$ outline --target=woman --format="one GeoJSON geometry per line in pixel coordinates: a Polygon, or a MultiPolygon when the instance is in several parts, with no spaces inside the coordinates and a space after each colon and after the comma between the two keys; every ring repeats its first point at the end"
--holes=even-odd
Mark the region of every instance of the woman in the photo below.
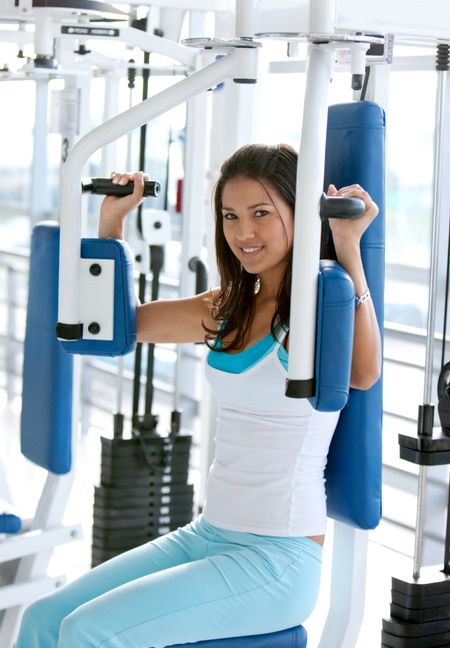
{"type": "MultiPolygon", "coordinates": [[[[103,564],[62,589],[34,603],[25,614],[16,648],[149,648],[233,636],[263,634],[298,625],[311,613],[318,593],[326,517],[323,471],[339,413],[317,413],[306,400],[288,399],[284,393],[289,342],[288,335],[297,156],[292,147],[253,145],[241,148],[224,163],[215,191],[216,246],[221,288],[190,298],[154,302],[137,306],[138,339],[142,342],[206,342],[210,348],[206,365],[207,377],[220,405],[216,436],[216,456],[210,471],[204,512],[192,523],[103,564]]],[[[379,377],[381,361],[380,336],[361,261],[359,245],[362,234],[377,214],[377,206],[360,186],[339,188],[330,185],[328,195],[363,198],[367,210],[358,221],[334,220],[330,222],[337,259],[352,277],[361,306],[356,310],[351,387],[367,390],[379,377]]],[[[124,185],[134,180],[134,193],[128,197],[105,197],[101,209],[99,237],[123,238],[124,217],[142,201],[144,174],[113,174],[113,182],[124,185]]]]}

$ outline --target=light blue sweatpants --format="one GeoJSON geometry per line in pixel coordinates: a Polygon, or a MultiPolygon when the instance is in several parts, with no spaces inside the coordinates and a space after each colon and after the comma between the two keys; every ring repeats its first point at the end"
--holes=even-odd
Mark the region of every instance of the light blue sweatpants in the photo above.
{"type": "Polygon", "coordinates": [[[32,604],[25,612],[16,648],[163,648],[174,644],[195,642],[208,639],[269,633],[300,624],[308,617],[314,606],[319,588],[322,547],[308,538],[275,537],[224,530],[211,525],[201,516],[190,524],[100,565],[73,582],[32,604]]]}

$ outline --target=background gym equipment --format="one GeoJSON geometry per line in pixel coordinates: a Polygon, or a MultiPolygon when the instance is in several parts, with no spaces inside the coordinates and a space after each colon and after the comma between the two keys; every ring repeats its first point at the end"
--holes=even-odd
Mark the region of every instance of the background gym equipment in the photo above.
{"type": "MultiPolygon", "coordinates": [[[[92,546],[92,566],[186,524],[192,520],[194,492],[193,485],[188,483],[188,476],[192,436],[181,433],[181,412],[175,409],[171,415],[171,422],[168,436],[161,436],[158,432],[159,417],[153,413],[155,344],[138,344],[135,350],[134,363],[131,438],[124,438],[124,417],[119,408],[114,417],[114,438],[101,437],[101,468],[100,485],[95,488],[92,546]],[[141,382],[143,354],[147,360],[145,390],[141,382]],[[140,410],[142,391],[145,397],[144,412],[140,410]]],[[[141,304],[149,300],[146,294],[147,272],[151,271],[151,301],[159,298],[160,278],[164,263],[164,245],[171,239],[170,216],[167,210],[168,178],[166,178],[164,196],[164,209],[144,210],[142,204],[137,209],[137,226],[140,248],[136,256],[139,271],[138,296],[141,304]]],[[[145,169],[146,159],[147,123],[140,128],[139,169],[145,169]]],[[[148,97],[149,70],[143,70],[142,100],[148,97]]],[[[160,184],[146,181],[146,185],[155,197],[160,193],[160,184]]],[[[145,53],[145,62],[149,64],[149,54],[145,53]]],[[[123,188],[133,187],[131,182],[123,188]]]]}
{"type": "Polygon", "coordinates": [[[448,427],[449,365],[445,365],[446,327],[448,307],[450,244],[447,251],[447,279],[444,316],[441,371],[438,382],[438,395],[442,429],[433,437],[434,417],[434,406],[432,402],[432,385],[435,331],[437,273],[439,253],[439,221],[440,217],[439,186],[442,181],[442,164],[440,143],[443,136],[443,111],[445,103],[445,83],[449,68],[450,56],[449,46],[441,43],[437,48],[436,68],[438,75],[435,145],[433,230],[430,270],[429,301],[425,365],[424,402],[419,406],[417,438],[399,433],[400,457],[420,466],[413,575],[397,575],[392,578],[390,617],[382,620],[382,648],[439,648],[450,645],[450,484],[447,512],[446,536],[444,548],[443,567],[431,566],[421,569],[425,502],[426,466],[450,465],[450,439],[448,427]]]}
{"type": "MultiPolygon", "coordinates": [[[[95,488],[92,551],[92,567],[118,554],[186,524],[192,520],[194,489],[188,482],[191,436],[180,433],[181,413],[175,409],[172,413],[170,430],[168,436],[161,436],[157,430],[159,418],[153,414],[154,344],[147,344],[147,363],[144,412],[140,412],[142,344],[138,344],[135,354],[135,368],[133,384],[132,438],[123,438],[123,415],[119,414],[114,417],[114,439],[101,437],[101,484],[95,488]]],[[[150,229],[150,237],[144,241],[149,247],[152,278],[151,300],[158,300],[160,275],[164,260],[164,245],[155,245],[150,229]]],[[[142,303],[147,302],[145,273],[141,272],[139,279],[139,298],[142,303]]]]}
{"type": "Polygon", "coordinates": [[[20,521],[19,517],[0,516],[0,533],[12,534],[1,540],[0,563],[1,567],[0,610],[5,610],[0,621],[0,646],[10,648],[15,638],[23,609],[37,597],[53,590],[65,581],[64,575],[50,576],[47,572],[48,564],[54,548],[59,545],[81,539],[82,533],[80,525],[63,525],[63,517],[74,475],[72,448],[78,422],[77,393],[73,394],[73,357],[65,353],[54,334],[54,325],[57,314],[57,276],[59,249],[59,228],[56,223],[46,222],[35,227],[32,235],[23,376],[23,391],[21,421],[21,452],[30,461],[46,470],[47,476],[33,519],[20,521]]]}
{"type": "Polygon", "coordinates": [[[115,437],[111,439],[101,437],[101,485],[95,488],[92,551],[92,566],[186,524],[191,521],[193,508],[193,486],[188,483],[189,456],[192,436],[172,433],[166,437],[159,436],[154,430],[151,434],[144,434],[142,430],[133,429],[132,438],[115,437]]]}

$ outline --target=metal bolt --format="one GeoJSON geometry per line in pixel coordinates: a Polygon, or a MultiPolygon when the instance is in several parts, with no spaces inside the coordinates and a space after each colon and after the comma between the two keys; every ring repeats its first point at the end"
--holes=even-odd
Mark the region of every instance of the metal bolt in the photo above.
{"type": "Polygon", "coordinates": [[[101,264],[95,263],[90,266],[90,273],[94,276],[98,276],[101,274],[102,270],[102,269],[100,265],[101,264]]]}
{"type": "Polygon", "coordinates": [[[101,327],[100,326],[97,322],[93,322],[89,324],[88,329],[88,330],[91,334],[96,335],[100,332],[101,327]]]}

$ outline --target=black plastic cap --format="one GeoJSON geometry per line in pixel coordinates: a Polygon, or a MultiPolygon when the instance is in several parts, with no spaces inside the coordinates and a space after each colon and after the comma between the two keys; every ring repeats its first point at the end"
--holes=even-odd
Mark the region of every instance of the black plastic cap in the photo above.
{"type": "Polygon", "coordinates": [[[314,396],[315,392],[315,378],[305,380],[295,380],[287,379],[286,383],[285,396],[293,398],[310,398],[314,396]]]}
{"type": "Polygon", "coordinates": [[[81,323],[77,324],[65,324],[58,322],[56,325],[56,335],[58,339],[71,341],[78,340],[82,338],[83,329],[83,325],[81,323]]]}

